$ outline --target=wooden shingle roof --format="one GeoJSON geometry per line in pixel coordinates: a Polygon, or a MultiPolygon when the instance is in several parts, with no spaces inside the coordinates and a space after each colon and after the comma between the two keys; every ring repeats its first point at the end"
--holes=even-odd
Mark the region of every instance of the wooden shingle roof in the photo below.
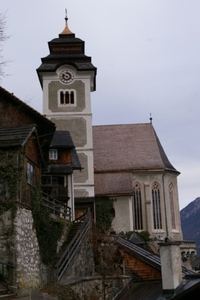
{"type": "Polygon", "coordinates": [[[9,148],[21,146],[22,147],[25,145],[32,134],[36,129],[35,125],[31,124],[27,124],[27,125],[16,126],[12,127],[6,127],[0,128],[0,148],[9,148]]]}
{"type": "Polygon", "coordinates": [[[37,130],[37,126],[34,124],[24,124],[26,125],[21,125],[8,127],[4,127],[0,128],[0,149],[4,150],[7,149],[19,149],[25,147],[28,141],[33,134],[35,139],[37,140],[38,154],[40,157],[43,164],[44,164],[44,160],[42,150],[41,152],[41,147],[38,136],[37,130]]]}
{"type": "Polygon", "coordinates": [[[55,131],[52,139],[50,144],[50,148],[55,148],[53,147],[60,148],[71,149],[75,148],[69,131],[55,131]]]}
{"type": "Polygon", "coordinates": [[[94,167],[95,195],[100,196],[104,195],[111,196],[133,195],[132,176],[132,172],[149,171],[166,171],[166,170],[180,174],[172,165],[169,161],[164,151],[151,123],[146,123],[144,124],[105,125],[99,126],[93,126],[94,167]]]}
{"type": "Polygon", "coordinates": [[[112,172],[110,173],[94,173],[95,189],[95,195],[98,196],[106,195],[109,196],[126,195],[133,195],[132,176],[130,172],[112,172]]]}
{"type": "MultiPolygon", "coordinates": [[[[0,86],[0,103],[2,99],[7,105],[11,105],[16,108],[20,111],[22,116],[27,116],[26,120],[24,117],[18,120],[18,125],[33,124],[37,124],[37,130],[42,149],[48,149],[48,148],[56,127],[55,124],[31,107],[11,93],[6,90],[0,86]]],[[[14,125],[11,118],[10,125],[14,125]]]]}
{"type": "Polygon", "coordinates": [[[82,169],[81,164],[76,151],[74,144],[69,131],[55,131],[52,139],[50,144],[50,148],[67,149],[71,150],[72,160],[72,168],[75,169],[80,170],[82,169]]]}
{"type": "Polygon", "coordinates": [[[96,88],[96,74],[97,70],[94,66],[91,61],[91,57],[85,55],[85,45],[84,41],[78,38],[72,33],[68,31],[67,35],[64,30],[63,33],[59,34],[58,38],[54,38],[48,43],[49,47],[50,54],[40,60],[43,61],[37,71],[41,85],[43,85],[42,74],[46,72],[55,72],[60,66],[65,65],[69,65],[73,66],[76,70],[81,71],[93,71],[94,75],[92,85],[94,91],[96,88]]]}
{"type": "Polygon", "coordinates": [[[95,173],[102,172],[126,171],[147,170],[169,170],[174,172],[178,172],[169,161],[163,149],[159,140],[151,123],[145,123],[143,124],[134,124],[112,125],[93,126],[93,136],[94,158],[95,173]]]}
{"type": "MultiPolygon", "coordinates": [[[[117,243],[118,247],[125,250],[132,254],[135,258],[136,257],[150,265],[159,270],[161,270],[161,263],[160,256],[141,247],[133,243],[129,240],[119,237],[117,241],[117,243]]],[[[182,272],[183,276],[187,275],[191,275],[195,274],[194,272],[182,266],[182,272]]]]}
{"type": "MultiPolygon", "coordinates": [[[[181,299],[199,299],[200,275],[184,267],[182,267],[182,273],[183,279],[181,283],[174,292],[171,293],[163,291],[161,281],[143,281],[137,282],[134,277],[125,288],[116,296],[115,300],[124,300],[122,299],[130,300],[134,299],[141,300],[152,300],[159,299],[161,300],[172,299],[176,300],[181,299]]],[[[121,237],[119,237],[116,244],[122,250],[128,253],[134,257],[155,268],[156,269],[161,271],[161,263],[160,256],[150,252],[143,248],[133,243],[129,240],[124,239],[121,237]]]]}

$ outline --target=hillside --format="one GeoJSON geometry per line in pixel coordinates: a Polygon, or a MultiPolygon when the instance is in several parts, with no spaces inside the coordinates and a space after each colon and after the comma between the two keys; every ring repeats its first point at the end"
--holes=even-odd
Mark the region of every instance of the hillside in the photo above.
{"type": "Polygon", "coordinates": [[[183,235],[184,240],[194,240],[196,243],[198,255],[200,256],[200,197],[198,197],[184,208],[185,209],[182,209],[180,213],[181,217],[181,220],[183,235]]]}

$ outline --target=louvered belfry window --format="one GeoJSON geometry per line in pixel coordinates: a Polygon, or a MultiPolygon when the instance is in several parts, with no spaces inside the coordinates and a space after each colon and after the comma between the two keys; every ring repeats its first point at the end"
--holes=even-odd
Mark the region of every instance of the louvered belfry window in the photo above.
{"type": "Polygon", "coordinates": [[[143,230],[143,222],[142,205],[141,188],[141,187],[137,182],[134,186],[134,192],[133,196],[134,204],[134,229],[137,230],[143,230]]]}
{"type": "Polygon", "coordinates": [[[70,91],[61,91],[60,94],[60,103],[61,105],[65,105],[74,104],[75,102],[75,96],[74,91],[68,90],[70,91]]]}
{"type": "Polygon", "coordinates": [[[154,229],[162,229],[162,223],[161,206],[160,191],[159,184],[156,182],[154,182],[152,188],[152,195],[153,213],[153,219],[154,229]]]}

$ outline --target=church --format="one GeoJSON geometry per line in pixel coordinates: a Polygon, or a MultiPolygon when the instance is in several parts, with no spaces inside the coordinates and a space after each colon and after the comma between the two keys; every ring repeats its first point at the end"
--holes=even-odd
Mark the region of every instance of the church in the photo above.
{"type": "Polygon", "coordinates": [[[134,231],[148,231],[151,237],[161,241],[168,237],[177,241],[182,241],[182,234],[180,220],[177,178],[180,173],[172,165],[166,155],[152,124],[152,119],[149,123],[139,124],[125,124],[92,126],[91,93],[96,90],[96,81],[97,69],[92,63],[91,57],[86,56],[84,50],[84,41],[76,37],[74,33],[68,28],[68,19],[66,15],[64,29],[57,38],[52,39],[48,44],[50,53],[45,57],[41,59],[41,64],[37,70],[40,83],[43,90],[43,114],[55,124],[58,131],[69,131],[76,149],[82,167],[82,171],[74,171],[73,177],[75,206],[77,210],[88,206],[93,207],[95,216],[95,197],[108,197],[114,200],[112,229],[115,233],[134,231]]]}

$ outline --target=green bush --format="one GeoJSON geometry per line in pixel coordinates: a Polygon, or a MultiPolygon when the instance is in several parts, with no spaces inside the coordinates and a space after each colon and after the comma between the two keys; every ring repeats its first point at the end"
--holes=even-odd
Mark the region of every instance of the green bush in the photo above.
{"type": "Polygon", "coordinates": [[[57,257],[57,242],[61,237],[63,230],[63,226],[64,226],[62,222],[54,221],[50,218],[50,214],[48,210],[42,203],[42,195],[39,186],[33,193],[32,196],[32,210],[34,222],[35,227],[39,245],[41,260],[46,265],[52,266],[55,264],[57,257]]]}
{"type": "Polygon", "coordinates": [[[110,197],[96,197],[95,199],[96,217],[96,225],[98,229],[105,232],[106,231],[108,231],[111,226],[113,217],[112,216],[112,215],[114,200],[109,198],[110,197]]]}

